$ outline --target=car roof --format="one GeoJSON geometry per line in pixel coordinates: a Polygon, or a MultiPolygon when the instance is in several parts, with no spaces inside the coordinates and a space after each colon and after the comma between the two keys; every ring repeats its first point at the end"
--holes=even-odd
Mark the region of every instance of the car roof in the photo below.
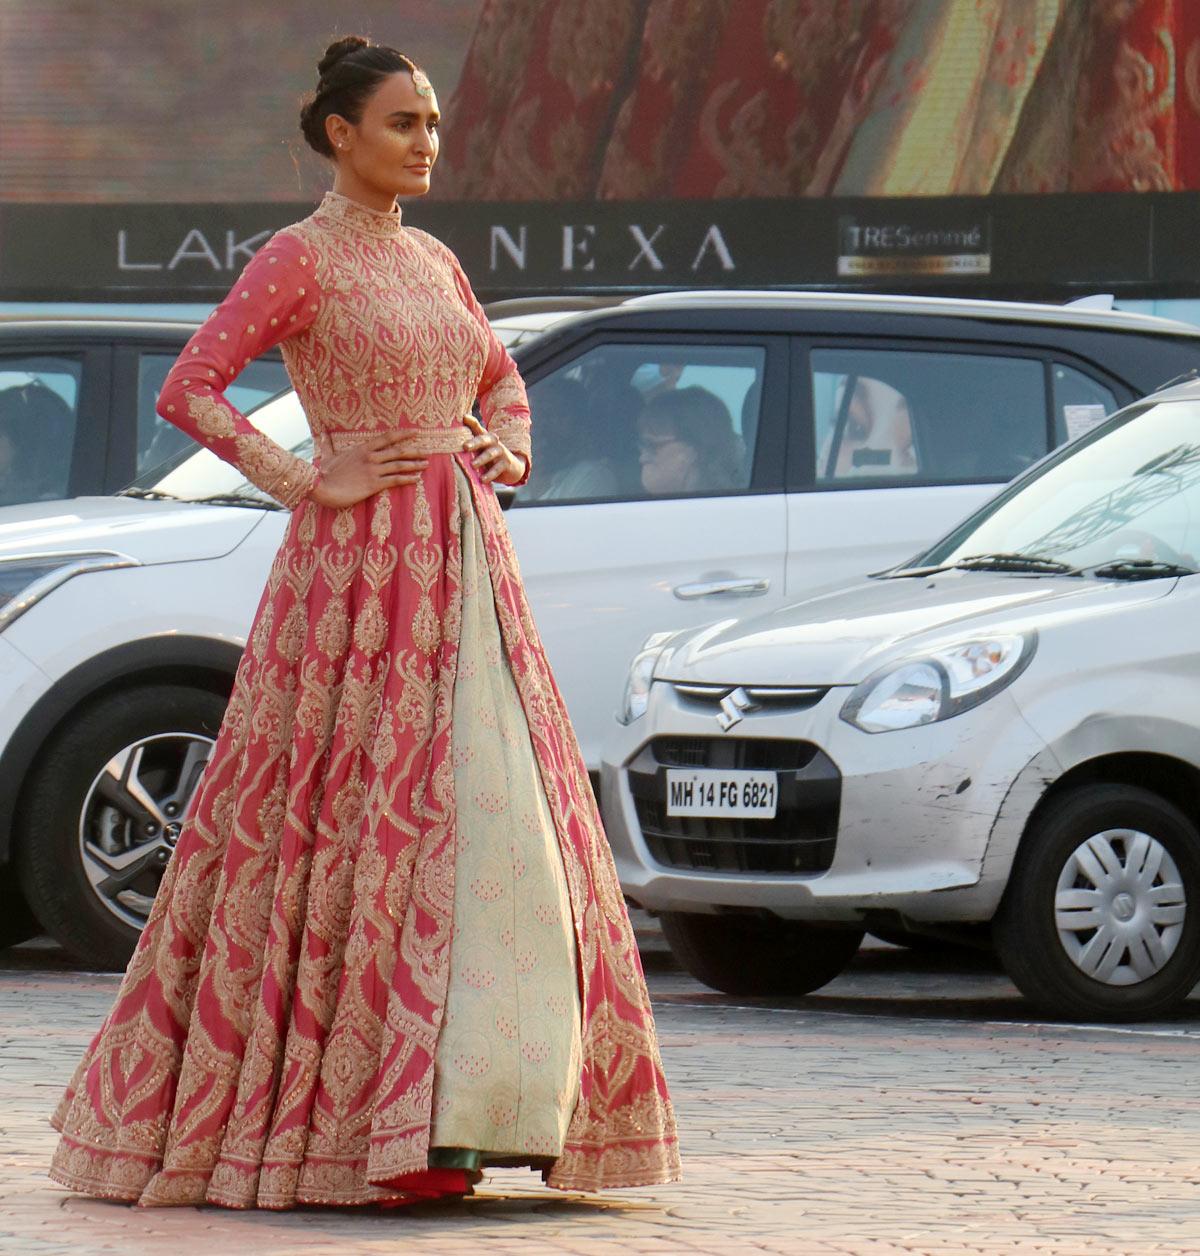
{"type": "Polygon", "coordinates": [[[17,315],[0,315],[0,338],[19,338],[23,335],[43,336],[48,333],[88,338],[106,339],[152,334],[187,338],[200,324],[194,320],[154,318],[124,318],[112,316],[49,316],[21,314],[17,315]]]}
{"type": "Polygon", "coordinates": [[[1144,397],[1139,399],[1139,403],[1143,401],[1164,402],[1189,401],[1200,401],[1200,381],[1195,372],[1190,372],[1191,377],[1172,381],[1144,397]]]}
{"type": "Polygon", "coordinates": [[[566,302],[512,313],[497,309],[498,323],[540,332],[564,328],[578,321],[601,322],[629,313],[647,313],[752,310],[768,313],[827,313],[963,319],[1031,325],[1044,325],[1200,339],[1200,326],[1159,316],[1108,309],[1093,297],[1064,305],[971,298],[930,297],[819,291],[735,290],[677,290],[634,295],[605,306],[568,307],[566,302]]]}
{"type": "Polygon", "coordinates": [[[572,310],[559,310],[526,313],[522,314],[502,315],[490,318],[491,324],[496,327],[518,330],[540,331],[563,321],[572,315],[590,311],[572,310]]]}

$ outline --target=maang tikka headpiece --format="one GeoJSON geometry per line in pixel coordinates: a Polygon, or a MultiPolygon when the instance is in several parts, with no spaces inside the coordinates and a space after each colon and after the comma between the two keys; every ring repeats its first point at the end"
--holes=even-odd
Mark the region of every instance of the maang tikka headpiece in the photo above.
{"type": "Polygon", "coordinates": [[[424,98],[432,97],[433,92],[432,84],[423,71],[418,68],[414,67],[411,75],[415,89],[418,95],[424,98]]]}

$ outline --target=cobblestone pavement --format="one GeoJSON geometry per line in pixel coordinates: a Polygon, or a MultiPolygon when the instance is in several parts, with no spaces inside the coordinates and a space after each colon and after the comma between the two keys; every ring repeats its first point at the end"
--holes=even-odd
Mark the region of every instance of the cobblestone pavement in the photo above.
{"type": "Polygon", "coordinates": [[[470,1200],[394,1213],[313,1209],[287,1214],[230,1213],[215,1209],[140,1210],[68,1195],[43,1177],[54,1139],[45,1117],[116,990],[116,977],[75,971],[54,950],[21,948],[0,957],[0,1252],[44,1255],[102,1253],[302,1254],[395,1252],[654,1253],[1109,1253],[1200,1252],[1200,998],[1174,1021],[1120,1028],[1034,1024],[1007,980],[985,964],[879,949],[863,952],[849,971],[817,996],[790,1003],[718,997],[671,969],[661,954],[647,956],[665,1059],[680,1117],[686,1183],[586,1198],[548,1191],[529,1173],[496,1172],[470,1200]]]}

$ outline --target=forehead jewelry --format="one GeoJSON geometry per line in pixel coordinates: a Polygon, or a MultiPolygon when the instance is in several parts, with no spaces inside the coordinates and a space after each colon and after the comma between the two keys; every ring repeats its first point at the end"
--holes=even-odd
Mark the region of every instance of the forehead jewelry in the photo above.
{"type": "Polygon", "coordinates": [[[418,95],[425,98],[432,96],[433,92],[432,84],[424,72],[415,67],[412,72],[412,78],[415,89],[418,95]]]}

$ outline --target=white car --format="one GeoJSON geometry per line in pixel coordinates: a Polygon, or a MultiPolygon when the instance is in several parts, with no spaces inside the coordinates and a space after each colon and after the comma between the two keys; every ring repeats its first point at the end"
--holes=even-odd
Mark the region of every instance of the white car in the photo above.
{"type": "Polygon", "coordinates": [[[632,901],[658,914],[677,958],[699,979],[731,993],[804,993],[830,981],[856,951],[865,929],[880,925],[953,938],[990,930],[1002,962],[1020,990],[1053,1015],[1121,1019],[1159,1016],[1187,997],[1200,976],[1200,384],[1156,393],[1033,469],[932,548],[899,568],[760,617],[652,639],[635,661],[627,684],[623,728],[609,746],[603,777],[606,821],[622,885],[632,901]]]}
{"type": "MultiPolygon", "coordinates": [[[[898,561],[984,500],[1017,470],[1166,377],[1200,363],[1200,332],[1142,316],[997,303],[816,294],[691,293],[644,297],[582,312],[526,310],[494,324],[513,343],[535,409],[535,475],[512,499],[507,517],[537,620],[590,769],[596,770],[632,653],[648,633],[780,606],[810,590],[898,561]],[[674,486],[663,469],[686,456],[687,416],[695,411],[722,435],[723,466],[696,465],[674,486]]],[[[0,942],[36,929],[25,904],[57,939],[94,962],[120,968],[138,935],[222,711],[246,633],[286,522],[234,470],[203,450],[167,472],[139,480],[143,498],[83,498],[0,511],[0,920],[0,942]]],[[[307,451],[307,427],[294,394],[257,409],[254,421],[287,446],[307,451]]]]}

